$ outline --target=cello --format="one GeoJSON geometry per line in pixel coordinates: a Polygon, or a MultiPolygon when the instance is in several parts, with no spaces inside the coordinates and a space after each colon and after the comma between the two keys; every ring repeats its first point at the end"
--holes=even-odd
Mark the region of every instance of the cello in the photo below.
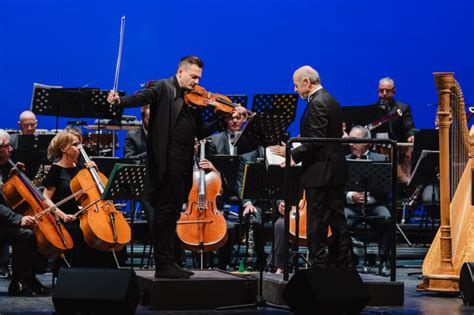
{"type": "Polygon", "coordinates": [[[12,160],[9,160],[10,165],[15,169],[17,173],[9,178],[3,185],[3,193],[6,200],[14,211],[21,214],[35,217],[36,223],[32,228],[35,234],[37,242],[37,249],[40,254],[47,258],[55,258],[61,255],[63,251],[72,249],[73,245],[73,241],[67,230],[62,226],[57,218],[53,214],[53,209],[46,204],[46,198],[43,194],[30,180],[22,171],[17,168],[12,160]]]}
{"type": "MultiPolygon", "coordinates": [[[[307,205],[306,194],[304,191],[302,199],[298,202],[298,217],[299,215],[298,222],[299,222],[298,227],[298,241],[297,246],[307,246],[307,205]]],[[[290,224],[289,231],[290,241],[295,244],[296,238],[296,207],[292,207],[290,214],[290,224]]],[[[328,226],[328,231],[327,236],[328,238],[332,236],[331,226],[328,226]]]]}
{"type": "MultiPolygon", "coordinates": [[[[189,195],[186,211],[182,212],[177,224],[176,232],[184,248],[193,251],[197,251],[208,252],[219,248],[223,246],[227,239],[227,229],[226,222],[221,211],[217,208],[216,201],[216,197],[221,193],[222,182],[219,174],[213,171],[206,174],[205,170],[201,169],[193,172],[193,185],[189,195]]],[[[205,159],[205,148],[204,141],[202,139],[200,149],[200,160],[205,159]]]]}
{"type": "MultiPolygon", "coordinates": [[[[120,251],[131,239],[131,229],[121,212],[117,211],[113,203],[109,201],[99,199],[104,191],[107,180],[106,176],[96,170],[94,166],[80,170],[78,173],[71,181],[70,186],[71,190],[74,194],[83,190],[83,194],[77,196],[76,199],[81,205],[83,209],[76,214],[80,214],[80,227],[84,235],[84,239],[89,246],[102,251],[120,251]]],[[[86,163],[91,161],[89,157],[81,145],[80,151],[83,158],[86,163]]]]}

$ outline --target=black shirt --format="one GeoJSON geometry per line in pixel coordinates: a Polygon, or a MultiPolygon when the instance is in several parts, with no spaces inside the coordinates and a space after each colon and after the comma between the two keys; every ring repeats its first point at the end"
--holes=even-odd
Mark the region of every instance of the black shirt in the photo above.
{"type": "Polygon", "coordinates": [[[185,104],[184,104],[179,115],[175,125],[172,131],[170,151],[170,157],[180,159],[184,159],[189,160],[192,158],[194,149],[194,140],[196,136],[196,124],[195,119],[196,111],[185,104]]]}
{"type": "MultiPolygon", "coordinates": [[[[51,199],[55,203],[71,195],[70,183],[72,179],[76,176],[79,171],[79,167],[65,168],[56,164],[53,164],[45,179],[43,180],[43,184],[46,188],[55,187],[56,189],[51,199]]],[[[64,213],[69,214],[74,214],[79,211],[78,204],[74,198],[65,203],[59,207],[64,213]]]]}

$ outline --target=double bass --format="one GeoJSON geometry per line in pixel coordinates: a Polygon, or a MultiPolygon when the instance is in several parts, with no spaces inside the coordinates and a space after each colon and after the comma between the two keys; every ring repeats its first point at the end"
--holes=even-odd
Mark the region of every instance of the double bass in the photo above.
{"type": "MultiPolygon", "coordinates": [[[[227,229],[226,222],[221,212],[217,207],[216,202],[216,198],[221,192],[222,182],[219,174],[213,171],[207,173],[202,169],[193,172],[193,185],[189,196],[186,210],[181,215],[177,223],[177,234],[184,248],[193,251],[197,251],[208,252],[219,248],[223,246],[227,239],[227,229]]],[[[205,148],[204,141],[201,141],[200,152],[200,160],[205,159],[205,148]]]]}
{"type": "MultiPolygon", "coordinates": [[[[114,205],[111,201],[101,200],[100,198],[104,191],[107,181],[106,176],[99,172],[93,167],[81,169],[78,173],[71,181],[70,186],[71,190],[74,194],[82,190],[84,192],[75,198],[81,205],[83,209],[78,214],[80,214],[80,227],[84,235],[84,239],[89,246],[102,251],[120,251],[131,239],[131,228],[121,212],[117,211],[114,205]]],[[[86,163],[91,161],[89,157],[81,145],[80,151],[83,158],[86,163]]]]}
{"type": "Polygon", "coordinates": [[[69,233],[61,224],[59,220],[53,214],[52,208],[46,204],[46,198],[43,194],[30,180],[24,173],[16,167],[13,161],[9,160],[9,164],[16,170],[16,174],[10,177],[3,185],[3,193],[6,200],[14,211],[21,214],[35,217],[37,223],[31,227],[35,234],[37,242],[37,249],[40,254],[47,258],[55,258],[62,254],[64,251],[72,249],[73,245],[73,241],[69,233]]]}

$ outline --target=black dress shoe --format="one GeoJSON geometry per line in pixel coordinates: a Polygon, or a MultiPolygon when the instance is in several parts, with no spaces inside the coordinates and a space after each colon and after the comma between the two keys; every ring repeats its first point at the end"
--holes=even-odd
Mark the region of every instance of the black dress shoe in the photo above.
{"type": "Polygon", "coordinates": [[[9,285],[8,290],[8,294],[11,296],[27,296],[32,297],[33,295],[33,290],[23,282],[18,280],[12,280],[9,285]]]}
{"type": "Polygon", "coordinates": [[[180,270],[180,269],[177,265],[173,263],[174,264],[163,264],[156,266],[155,273],[155,278],[159,278],[178,279],[186,279],[190,277],[190,274],[186,273],[185,272],[180,270]]]}
{"type": "Polygon", "coordinates": [[[182,272],[189,275],[190,276],[194,275],[194,272],[187,268],[179,266],[179,265],[175,263],[175,266],[182,272]]]}
{"type": "Polygon", "coordinates": [[[389,277],[390,275],[390,268],[389,263],[385,261],[386,262],[381,262],[379,266],[379,275],[386,277],[389,277]]]}
{"type": "Polygon", "coordinates": [[[48,295],[52,293],[52,289],[47,287],[40,283],[40,282],[36,277],[32,277],[32,278],[25,280],[25,281],[32,290],[36,295],[48,295]]]}

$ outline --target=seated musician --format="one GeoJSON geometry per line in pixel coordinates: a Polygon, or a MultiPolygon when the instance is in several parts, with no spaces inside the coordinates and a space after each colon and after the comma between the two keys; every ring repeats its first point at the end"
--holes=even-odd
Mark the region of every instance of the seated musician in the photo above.
{"type": "MultiPolygon", "coordinates": [[[[35,272],[39,271],[38,268],[41,259],[36,252],[36,238],[34,232],[29,228],[34,225],[36,220],[31,216],[23,216],[12,211],[6,204],[3,195],[0,199],[0,238],[9,240],[13,245],[12,278],[8,290],[9,295],[16,296],[28,296],[48,294],[50,291],[41,284],[35,276],[35,272]]],[[[3,170],[0,174],[0,183],[2,184],[8,178],[9,168],[7,165],[12,153],[12,148],[10,144],[10,137],[6,131],[0,128],[0,166],[3,170]]]]}
{"type": "MultiPolygon", "coordinates": [[[[378,195],[376,196],[368,192],[368,207],[366,210],[366,215],[378,217],[367,221],[367,223],[376,230],[379,235],[379,274],[385,276],[390,276],[389,258],[390,252],[390,224],[391,216],[389,211],[386,206],[387,197],[378,195]]],[[[349,227],[352,229],[355,225],[363,220],[361,208],[364,203],[364,192],[347,191],[346,194],[346,203],[344,211],[349,227]]],[[[347,155],[345,159],[363,159],[377,161],[386,161],[385,155],[375,153],[370,151],[367,144],[361,143],[356,144],[351,144],[350,147],[352,154],[347,155]]],[[[353,138],[366,139],[370,138],[370,132],[365,128],[361,126],[354,126],[349,133],[349,138],[353,138]]],[[[364,266],[364,271],[370,271],[370,266],[364,266]]]]}
{"type": "MultiPolygon", "coordinates": [[[[235,140],[236,133],[240,132],[246,117],[242,114],[234,111],[225,117],[226,130],[214,135],[210,137],[211,141],[208,146],[208,155],[240,155],[243,159],[237,179],[236,186],[228,188],[233,192],[227,195],[231,196],[228,200],[224,200],[224,202],[232,204],[238,203],[240,207],[239,215],[245,222],[249,222],[254,228],[254,236],[255,234],[254,244],[259,244],[260,234],[260,230],[257,226],[261,223],[262,217],[261,204],[254,204],[254,201],[247,199],[241,199],[240,197],[243,185],[243,178],[245,167],[245,163],[250,162],[256,162],[259,153],[258,149],[242,154],[237,153],[238,148],[233,145],[235,140]]],[[[259,263],[265,260],[263,249],[256,245],[257,259],[256,265],[259,266],[259,263]]]]}
{"type": "MultiPolygon", "coordinates": [[[[49,199],[48,204],[51,205],[71,195],[70,181],[76,176],[80,169],[78,162],[82,137],[79,131],[70,127],[58,133],[52,140],[48,148],[48,159],[55,161],[43,182],[44,189],[44,196],[49,199]]],[[[67,256],[71,266],[78,267],[111,267],[115,266],[113,257],[110,253],[104,252],[94,249],[85,243],[84,238],[79,223],[79,218],[75,215],[79,210],[79,206],[75,199],[72,199],[62,205],[55,212],[58,217],[64,222],[66,227],[74,241],[74,247],[67,256]]],[[[95,163],[91,161],[90,163],[83,166],[92,166],[96,167],[95,163]]]]}
{"type": "MultiPolygon", "coordinates": [[[[34,113],[30,111],[24,111],[20,114],[18,124],[20,130],[20,134],[23,135],[31,135],[35,134],[38,123],[38,122],[34,113]]],[[[15,149],[17,148],[18,140],[18,134],[14,134],[11,138],[11,146],[15,149]]]]}

